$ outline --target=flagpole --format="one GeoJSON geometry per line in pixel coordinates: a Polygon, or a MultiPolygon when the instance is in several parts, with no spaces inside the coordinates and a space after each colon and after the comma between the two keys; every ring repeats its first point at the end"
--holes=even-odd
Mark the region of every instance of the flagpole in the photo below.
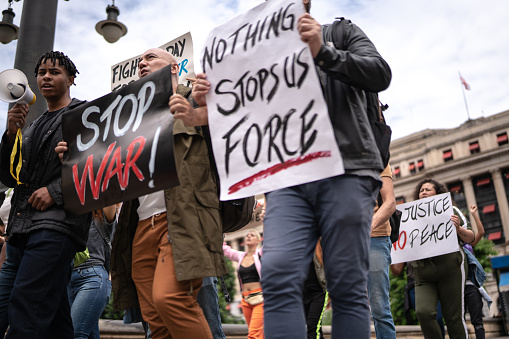
{"type": "MultiPolygon", "coordinates": [[[[464,84],[461,84],[462,91],[464,99],[466,109],[468,120],[471,120],[469,115],[469,111],[466,97],[465,93],[464,84]]],[[[461,80],[462,78],[460,73],[458,70],[458,73],[460,77],[461,80]]]]}

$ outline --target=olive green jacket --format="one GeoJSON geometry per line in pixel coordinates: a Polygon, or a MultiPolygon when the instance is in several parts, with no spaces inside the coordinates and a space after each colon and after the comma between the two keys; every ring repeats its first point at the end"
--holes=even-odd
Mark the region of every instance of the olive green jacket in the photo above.
{"type": "MultiPolygon", "coordinates": [[[[171,188],[165,191],[168,225],[168,237],[172,247],[176,274],[179,281],[205,277],[220,276],[228,272],[224,260],[222,245],[223,241],[221,220],[219,210],[218,190],[214,176],[211,170],[207,147],[201,127],[186,127],[181,120],[176,119],[173,126],[174,142],[174,156],[180,185],[171,188]]],[[[136,209],[139,204],[137,199],[123,204],[112,245],[111,268],[114,307],[119,311],[138,306],[135,286],[131,277],[132,243],[138,221],[136,209]]],[[[179,85],[177,93],[185,95],[190,91],[187,87],[179,85]]]]}

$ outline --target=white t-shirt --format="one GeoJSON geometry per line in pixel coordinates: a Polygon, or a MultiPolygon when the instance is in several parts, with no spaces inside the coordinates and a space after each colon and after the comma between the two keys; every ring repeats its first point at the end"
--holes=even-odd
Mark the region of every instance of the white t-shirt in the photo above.
{"type": "Polygon", "coordinates": [[[147,195],[141,196],[138,199],[140,204],[137,210],[139,220],[143,220],[151,217],[156,214],[166,212],[166,207],[164,193],[164,189],[147,195]]]}

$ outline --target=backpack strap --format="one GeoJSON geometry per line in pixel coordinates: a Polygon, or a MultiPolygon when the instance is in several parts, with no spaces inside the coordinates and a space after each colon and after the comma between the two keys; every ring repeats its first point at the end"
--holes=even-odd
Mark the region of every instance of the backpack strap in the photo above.
{"type": "Polygon", "coordinates": [[[346,24],[352,22],[349,20],[347,20],[343,17],[338,17],[333,23],[330,29],[331,29],[331,33],[332,43],[333,43],[335,48],[339,50],[345,50],[344,40],[345,41],[347,37],[346,27],[346,24]]]}

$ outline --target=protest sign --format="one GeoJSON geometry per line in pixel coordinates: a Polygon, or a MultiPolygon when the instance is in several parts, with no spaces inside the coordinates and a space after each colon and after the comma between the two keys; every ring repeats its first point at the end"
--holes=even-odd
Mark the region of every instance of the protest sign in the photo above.
{"type": "Polygon", "coordinates": [[[399,239],[393,245],[391,249],[392,264],[422,259],[459,251],[456,229],[450,217],[454,214],[450,193],[445,193],[403,204],[397,205],[397,209],[402,212],[399,239]]]}
{"type": "Polygon", "coordinates": [[[168,102],[172,91],[170,65],[101,98],[83,104],[63,115],[63,137],[68,145],[68,151],[64,153],[62,173],[62,187],[65,209],[77,214],[83,213],[116,203],[129,200],[139,196],[164,189],[178,184],[173,153],[173,115],[169,112],[168,102]]]}
{"type": "MultiPolygon", "coordinates": [[[[190,85],[186,79],[186,77],[195,78],[193,56],[193,44],[190,32],[185,34],[164,44],[160,48],[165,50],[172,54],[176,59],[179,65],[179,83],[190,87],[190,85]]],[[[119,88],[135,81],[139,79],[137,71],[138,71],[138,66],[141,55],[136,56],[116,64],[111,67],[111,90],[113,91],[119,88]]]]}
{"type": "Polygon", "coordinates": [[[297,28],[297,20],[305,11],[301,1],[271,0],[256,7],[248,12],[213,30],[208,37],[200,57],[202,67],[212,87],[206,96],[213,149],[221,184],[221,200],[236,199],[338,175],[344,172],[342,159],[336,142],[312,56],[307,44],[301,41],[297,28]]]}

